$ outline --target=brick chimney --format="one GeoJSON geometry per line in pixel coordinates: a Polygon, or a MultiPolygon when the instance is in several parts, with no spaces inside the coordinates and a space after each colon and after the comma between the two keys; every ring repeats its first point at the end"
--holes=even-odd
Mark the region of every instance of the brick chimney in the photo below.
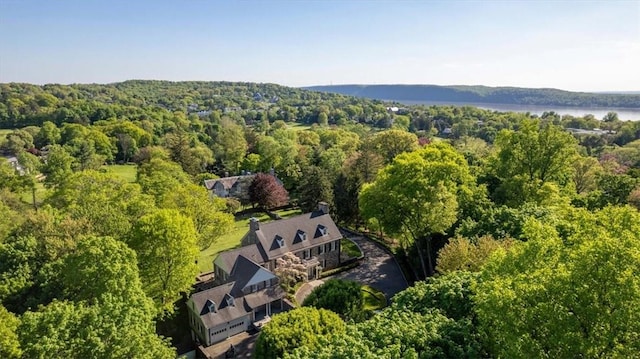
{"type": "Polygon", "coordinates": [[[325,202],[319,202],[318,205],[318,210],[324,214],[328,214],[329,212],[329,205],[325,202]]]}

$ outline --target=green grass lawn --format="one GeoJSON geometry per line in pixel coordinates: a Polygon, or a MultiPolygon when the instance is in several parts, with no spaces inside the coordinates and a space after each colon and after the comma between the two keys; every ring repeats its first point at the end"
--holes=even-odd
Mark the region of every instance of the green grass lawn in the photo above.
{"type": "Polygon", "coordinates": [[[367,285],[362,285],[361,289],[363,296],[364,305],[364,309],[373,311],[381,309],[387,306],[387,301],[385,295],[380,291],[372,287],[367,285]]]}
{"type": "Polygon", "coordinates": [[[108,173],[111,173],[116,175],[123,180],[127,182],[131,183],[136,181],[137,169],[136,165],[130,164],[132,165],[106,165],[101,168],[108,173]]]}
{"type": "MultiPolygon", "coordinates": [[[[35,194],[36,200],[36,204],[38,205],[42,203],[45,197],[47,191],[43,184],[44,183],[38,182],[36,184],[36,190],[35,194]]],[[[26,191],[22,193],[20,197],[23,202],[31,204],[33,203],[33,195],[31,191],[26,191]]]]}
{"type": "MultiPolygon", "coordinates": [[[[201,251],[198,258],[198,265],[200,272],[208,272],[213,270],[212,262],[218,253],[239,247],[241,239],[247,232],[249,228],[249,219],[252,217],[258,218],[260,222],[264,223],[271,221],[270,217],[262,211],[256,210],[257,212],[247,213],[237,216],[234,224],[234,228],[228,233],[220,238],[208,248],[201,251]]],[[[290,209],[286,210],[275,211],[283,218],[286,218],[297,215],[302,213],[299,209],[290,209]]]]}
{"type": "Polygon", "coordinates": [[[344,237],[341,241],[341,251],[349,256],[349,257],[354,258],[360,257],[362,254],[360,250],[356,244],[350,240],[345,238],[344,237]]]}
{"type": "Polygon", "coordinates": [[[312,127],[310,126],[305,124],[297,123],[287,123],[287,127],[296,131],[301,131],[308,130],[312,127]]]}

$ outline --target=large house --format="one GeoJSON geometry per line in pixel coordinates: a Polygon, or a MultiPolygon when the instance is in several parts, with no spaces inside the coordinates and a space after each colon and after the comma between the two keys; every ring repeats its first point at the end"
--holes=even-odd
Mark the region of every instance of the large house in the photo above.
{"type": "Polygon", "coordinates": [[[209,179],[204,181],[205,187],[213,194],[217,196],[217,197],[226,198],[230,197],[241,198],[248,196],[248,189],[255,175],[242,175],[240,176],[234,176],[215,179],[209,179]]]}
{"type": "MultiPolygon", "coordinates": [[[[242,175],[226,177],[215,179],[208,179],[203,182],[205,186],[211,193],[211,194],[221,198],[226,198],[230,197],[248,200],[249,196],[249,188],[256,175],[250,173],[244,174],[244,170],[242,175]]],[[[275,177],[278,184],[282,186],[283,184],[280,179],[276,176],[274,171],[272,168],[269,173],[270,175],[275,177]]]]}
{"type": "Polygon", "coordinates": [[[299,257],[306,268],[309,278],[316,278],[322,270],[337,267],[340,263],[340,241],[343,237],[328,212],[328,204],[320,203],[317,210],[297,216],[262,224],[255,218],[251,218],[249,232],[242,239],[243,246],[237,249],[220,253],[213,262],[216,286],[192,295],[187,304],[193,336],[203,345],[208,346],[249,329],[251,324],[269,317],[271,313],[283,310],[282,299],[285,293],[280,287],[278,279],[273,273],[277,265],[277,259],[290,252],[299,257]]]}

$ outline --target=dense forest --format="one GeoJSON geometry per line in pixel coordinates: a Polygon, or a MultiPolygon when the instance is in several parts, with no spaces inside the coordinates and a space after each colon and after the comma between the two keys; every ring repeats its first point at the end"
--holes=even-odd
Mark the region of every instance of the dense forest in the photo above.
{"type": "Polygon", "coordinates": [[[540,89],[509,87],[463,86],[413,85],[330,85],[305,87],[309,90],[355,96],[373,99],[384,99],[398,101],[436,101],[449,102],[527,105],[550,106],[604,107],[625,108],[640,108],[640,94],[621,94],[572,92],[555,89],[540,89]]]}
{"type": "Polygon", "coordinates": [[[393,298],[388,308],[367,317],[343,317],[322,308],[302,307],[283,314],[259,335],[257,357],[328,358],[636,357],[640,350],[640,203],[640,122],[621,121],[613,111],[603,118],[562,116],[548,111],[541,116],[450,106],[413,106],[394,112],[380,101],[265,84],[214,82],[130,81],[105,85],[58,85],[0,84],[0,149],[11,162],[0,156],[0,358],[174,358],[187,323],[179,320],[180,304],[192,289],[198,253],[213,246],[232,229],[236,212],[261,204],[250,198],[224,199],[209,196],[202,180],[244,173],[276,173],[286,189],[292,206],[308,212],[321,200],[328,203],[339,225],[365,232],[392,251],[414,285],[393,298]],[[122,178],[112,168],[133,168],[134,176],[122,178]]]}

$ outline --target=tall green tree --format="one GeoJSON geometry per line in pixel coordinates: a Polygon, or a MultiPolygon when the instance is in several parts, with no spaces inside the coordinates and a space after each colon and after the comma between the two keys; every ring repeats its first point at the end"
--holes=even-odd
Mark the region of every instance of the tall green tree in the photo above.
{"type": "Polygon", "coordinates": [[[405,153],[396,157],[392,163],[380,171],[374,182],[363,186],[360,194],[359,205],[362,216],[367,219],[375,218],[388,234],[401,237],[404,247],[415,246],[419,254],[424,276],[433,273],[431,246],[431,235],[435,233],[443,233],[456,222],[458,213],[458,195],[470,189],[474,181],[464,157],[447,144],[435,143],[415,152],[405,153]],[[425,264],[421,243],[427,244],[427,264],[425,264]]]}
{"type": "Polygon", "coordinates": [[[161,209],[142,217],[136,224],[133,230],[129,244],[137,252],[140,274],[146,293],[158,304],[161,311],[173,312],[173,303],[180,298],[181,293],[189,290],[198,271],[195,261],[198,254],[197,235],[192,221],[176,210],[161,209]]]}
{"type": "Polygon", "coordinates": [[[476,310],[486,346],[494,357],[634,357],[640,350],[640,279],[636,274],[640,268],[640,213],[629,207],[609,207],[595,213],[576,209],[570,215],[571,230],[567,232],[567,225],[559,228],[534,220],[529,222],[525,231],[528,241],[496,256],[485,265],[475,296],[476,310]]]}
{"type": "Polygon", "coordinates": [[[312,211],[316,209],[319,202],[325,202],[329,204],[330,208],[333,208],[333,197],[332,184],[324,171],[318,167],[314,166],[310,166],[303,171],[303,176],[299,184],[298,191],[298,203],[301,209],[306,212],[312,211]]]}
{"type": "Polygon", "coordinates": [[[61,146],[57,145],[52,145],[49,149],[45,162],[41,169],[42,174],[46,176],[44,183],[46,187],[53,187],[60,184],[66,180],[66,178],[70,176],[73,171],[72,168],[74,162],[74,158],[61,146]]]}
{"type": "Polygon", "coordinates": [[[387,164],[391,163],[396,156],[405,152],[410,152],[418,149],[418,140],[415,134],[406,131],[395,129],[379,132],[370,139],[368,146],[381,156],[387,164]]]}
{"type": "Polygon", "coordinates": [[[234,219],[233,215],[226,212],[227,208],[227,203],[224,198],[212,197],[208,191],[202,186],[191,183],[187,183],[173,188],[171,191],[164,196],[164,201],[160,204],[160,208],[175,209],[192,220],[197,236],[197,242],[200,249],[204,249],[210,246],[219,238],[230,231],[233,227],[234,219]]]}
{"type": "Polygon", "coordinates": [[[60,130],[54,123],[49,121],[44,121],[38,133],[34,138],[35,146],[39,148],[49,145],[57,144],[61,138],[60,130]]]}
{"type": "Polygon", "coordinates": [[[223,168],[233,174],[237,173],[240,169],[242,161],[245,156],[248,149],[248,145],[244,133],[243,127],[229,120],[222,120],[219,131],[215,136],[213,149],[217,160],[221,163],[223,168]]]}
{"type": "Polygon", "coordinates": [[[12,313],[8,311],[0,304],[0,356],[9,359],[15,359],[20,358],[22,353],[16,330],[20,323],[20,320],[12,313]]]}
{"type": "Polygon", "coordinates": [[[517,131],[509,130],[504,130],[499,133],[495,141],[498,152],[490,161],[493,174],[500,180],[500,184],[494,193],[494,198],[503,203],[516,206],[528,201],[539,202],[545,185],[552,183],[562,188],[571,183],[573,169],[572,162],[576,152],[576,141],[572,135],[559,127],[549,123],[544,123],[534,120],[524,120],[517,131]]]}
{"type": "Polygon", "coordinates": [[[82,302],[78,303],[63,301],[56,301],[33,312],[29,311],[23,315],[18,331],[19,338],[23,349],[23,357],[32,358],[110,358],[118,357],[137,358],[175,358],[175,350],[169,346],[167,342],[156,335],[153,321],[144,311],[135,306],[126,305],[107,296],[99,305],[88,305],[82,302]]]}
{"type": "Polygon", "coordinates": [[[84,301],[91,303],[98,300],[106,294],[129,305],[141,307],[148,305],[145,301],[141,283],[139,278],[136,253],[125,244],[110,237],[100,237],[90,236],[79,241],[76,250],[64,258],[61,271],[61,277],[64,288],[64,298],[77,302],[84,301]]]}
{"type": "Polygon", "coordinates": [[[93,232],[100,235],[111,236],[115,238],[124,238],[130,230],[134,221],[152,209],[152,201],[150,197],[142,194],[140,186],[134,183],[126,183],[115,175],[93,171],[84,171],[69,175],[65,181],[56,188],[47,202],[62,211],[68,213],[75,219],[86,219],[91,225],[93,232]]]}

